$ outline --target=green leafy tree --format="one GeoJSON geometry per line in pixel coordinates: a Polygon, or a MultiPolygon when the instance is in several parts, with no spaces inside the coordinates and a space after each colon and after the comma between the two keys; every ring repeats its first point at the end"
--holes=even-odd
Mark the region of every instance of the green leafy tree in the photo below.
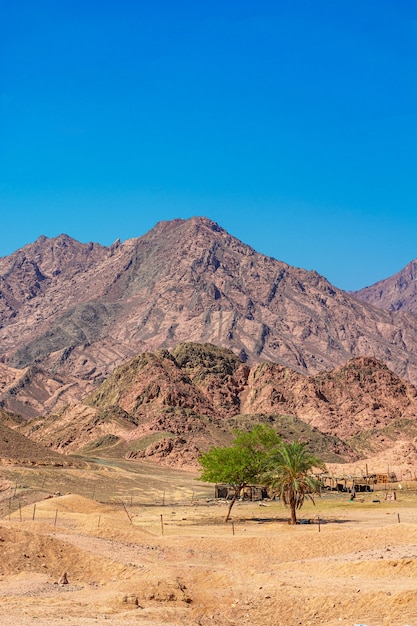
{"type": "Polygon", "coordinates": [[[291,524],[297,524],[296,510],[301,508],[307,497],[314,503],[314,494],[320,494],[321,488],[321,483],[312,473],[313,468],[325,470],[325,463],[306,448],[306,443],[293,442],[295,443],[283,443],[270,455],[265,464],[266,470],[261,481],[266,485],[276,489],[284,504],[290,508],[291,514],[291,524]]]}
{"type": "Polygon", "coordinates": [[[227,511],[224,522],[229,520],[232,507],[244,488],[249,485],[258,484],[260,476],[270,455],[275,451],[281,440],[277,434],[271,427],[264,425],[257,425],[250,432],[235,431],[235,438],[230,446],[222,447],[214,447],[200,457],[199,462],[203,469],[199,479],[206,482],[230,484],[234,489],[234,494],[227,511]]]}

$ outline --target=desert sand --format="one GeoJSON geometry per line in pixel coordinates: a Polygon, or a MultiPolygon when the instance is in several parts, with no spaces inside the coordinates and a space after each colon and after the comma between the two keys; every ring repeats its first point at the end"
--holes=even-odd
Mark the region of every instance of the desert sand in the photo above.
{"type": "Polygon", "coordinates": [[[351,503],[348,494],[325,493],[314,505],[307,503],[299,513],[303,523],[293,527],[288,524],[288,512],[281,502],[238,502],[232,511],[232,522],[222,523],[227,504],[215,501],[213,487],[196,481],[195,474],[176,472],[151,465],[115,463],[76,468],[0,467],[1,508],[0,531],[0,625],[36,625],[40,626],[110,624],[154,626],[262,625],[393,626],[417,626],[417,482],[396,485],[396,500],[385,499],[395,486],[360,495],[351,503]],[[68,583],[61,582],[65,572],[68,583]]]}

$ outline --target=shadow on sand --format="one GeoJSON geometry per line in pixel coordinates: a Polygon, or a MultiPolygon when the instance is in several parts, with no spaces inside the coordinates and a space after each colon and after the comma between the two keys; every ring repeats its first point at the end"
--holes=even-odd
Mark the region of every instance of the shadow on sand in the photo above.
{"type": "MultiPolygon", "coordinates": [[[[312,518],[308,519],[301,519],[297,520],[297,525],[314,525],[343,524],[351,522],[353,520],[346,519],[340,520],[342,519],[328,518],[324,519],[320,518],[312,518]]],[[[251,522],[259,524],[266,523],[270,523],[289,524],[289,517],[254,517],[248,518],[235,519],[234,522],[245,523],[249,523],[251,522]]]]}

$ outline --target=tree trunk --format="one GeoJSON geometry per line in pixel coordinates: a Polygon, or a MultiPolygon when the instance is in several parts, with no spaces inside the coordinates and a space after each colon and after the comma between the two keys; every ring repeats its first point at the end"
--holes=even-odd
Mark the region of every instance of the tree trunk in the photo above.
{"type": "Polygon", "coordinates": [[[297,523],[296,512],[296,502],[294,496],[294,494],[291,494],[290,499],[291,520],[291,525],[295,525],[297,523]]]}
{"type": "Polygon", "coordinates": [[[230,517],[231,510],[235,502],[240,494],[242,487],[238,487],[240,488],[235,488],[235,493],[229,505],[227,513],[224,520],[224,524],[225,522],[226,524],[230,517]]]}

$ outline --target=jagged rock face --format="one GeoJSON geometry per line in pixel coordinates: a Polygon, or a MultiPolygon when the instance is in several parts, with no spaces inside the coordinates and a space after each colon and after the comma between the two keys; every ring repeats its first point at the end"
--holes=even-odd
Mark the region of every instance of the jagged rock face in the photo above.
{"type": "Polygon", "coordinates": [[[195,464],[199,451],[223,440],[225,431],[221,420],[231,414],[231,390],[242,384],[242,372],[249,369],[232,353],[215,346],[200,346],[190,344],[177,347],[178,363],[173,355],[163,349],[154,353],[143,353],[118,368],[84,403],[65,407],[48,417],[30,421],[21,428],[24,434],[42,443],[52,442],[55,450],[67,453],[79,452],[116,454],[132,458],[148,458],[157,459],[177,467],[187,464],[195,464]]]}
{"type": "Polygon", "coordinates": [[[414,318],[378,309],[333,287],[325,278],[262,255],[231,236],[216,224],[203,217],[160,223],[145,236],[106,248],[95,244],[81,244],[65,236],[51,240],[43,238],[0,261],[0,310],[1,328],[0,359],[12,367],[21,368],[36,362],[50,372],[100,381],[118,365],[139,352],[174,347],[183,341],[208,342],[229,348],[246,359],[249,365],[263,361],[273,361],[304,372],[315,373],[340,365],[353,356],[374,356],[386,363],[395,372],[411,381],[417,381],[417,326],[414,318]]]}
{"type": "Polygon", "coordinates": [[[417,313],[417,259],[410,263],[398,273],[390,277],[358,291],[354,292],[355,296],[366,302],[391,311],[398,311],[409,312],[415,314],[417,313]]]}
{"type": "MultiPolygon", "coordinates": [[[[414,437],[417,430],[417,388],[402,380],[376,359],[359,357],[330,372],[307,376],[276,364],[265,363],[251,367],[243,363],[231,352],[209,344],[200,345],[187,343],[177,346],[172,353],[165,350],[141,354],[118,368],[84,403],[66,407],[47,418],[33,420],[18,429],[25,434],[62,452],[118,454],[130,458],[152,458],[178,467],[183,463],[196,462],[198,452],[210,446],[229,443],[233,427],[246,428],[255,423],[271,423],[285,439],[300,439],[314,442],[314,449],[342,460],[358,458],[358,454],[345,441],[360,434],[382,432],[387,426],[399,428],[397,439],[407,440],[407,430],[414,437]]],[[[372,446],[378,445],[378,438],[373,437],[372,446]]],[[[366,438],[360,450],[366,450],[366,438]]]]}
{"type": "Polygon", "coordinates": [[[412,385],[407,383],[391,372],[386,366],[375,359],[361,357],[350,361],[343,366],[329,372],[307,377],[278,365],[265,363],[253,368],[250,374],[247,387],[241,400],[242,413],[280,413],[294,415],[323,432],[336,435],[344,440],[364,431],[381,428],[401,418],[417,420],[417,389],[412,385]]]}
{"type": "Polygon", "coordinates": [[[222,417],[233,416],[240,412],[240,395],[247,385],[250,368],[245,364],[233,353],[219,348],[210,344],[197,344],[185,343],[177,346],[172,352],[175,361],[182,371],[186,372],[192,382],[208,400],[216,414],[222,417]]]}
{"type": "Polygon", "coordinates": [[[206,414],[212,413],[213,409],[205,397],[179,367],[168,351],[161,351],[154,354],[144,353],[117,369],[113,375],[99,387],[90,400],[92,406],[103,407],[117,405],[129,414],[138,416],[144,414],[148,417],[152,415],[160,416],[164,409],[179,409],[206,414]]]}

